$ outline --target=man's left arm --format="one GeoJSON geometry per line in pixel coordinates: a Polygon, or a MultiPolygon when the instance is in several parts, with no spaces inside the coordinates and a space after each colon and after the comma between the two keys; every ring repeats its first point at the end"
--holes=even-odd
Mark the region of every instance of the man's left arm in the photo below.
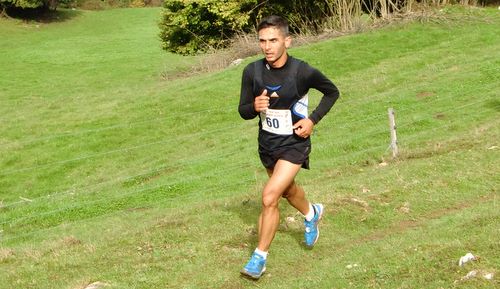
{"type": "Polygon", "coordinates": [[[318,105],[309,116],[309,118],[315,125],[328,113],[339,97],[340,93],[338,89],[333,82],[329,79],[317,69],[311,67],[309,75],[306,75],[306,82],[309,87],[316,89],[322,93],[323,95],[318,105]]]}
{"type": "Polygon", "coordinates": [[[318,123],[329,111],[339,97],[340,94],[338,88],[329,79],[316,69],[306,64],[305,69],[299,70],[303,73],[302,78],[298,82],[304,86],[298,89],[300,91],[307,92],[311,88],[317,89],[319,91],[323,94],[319,104],[309,116],[309,117],[300,120],[294,124],[295,133],[299,136],[305,138],[309,137],[312,133],[314,125],[318,123]]]}

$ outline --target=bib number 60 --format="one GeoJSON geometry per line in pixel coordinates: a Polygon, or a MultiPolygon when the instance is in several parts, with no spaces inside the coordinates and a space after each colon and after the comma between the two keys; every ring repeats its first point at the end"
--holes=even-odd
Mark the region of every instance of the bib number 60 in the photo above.
{"type": "Polygon", "coordinates": [[[279,135],[293,135],[293,130],[292,124],[291,111],[290,110],[280,109],[282,110],[274,109],[268,109],[264,112],[261,112],[261,119],[262,129],[268,132],[279,135]]]}
{"type": "Polygon", "coordinates": [[[279,120],[275,118],[272,118],[266,117],[266,122],[269,127],[274,127],[272,128],[278,129],[279,127],[279,120]]]}

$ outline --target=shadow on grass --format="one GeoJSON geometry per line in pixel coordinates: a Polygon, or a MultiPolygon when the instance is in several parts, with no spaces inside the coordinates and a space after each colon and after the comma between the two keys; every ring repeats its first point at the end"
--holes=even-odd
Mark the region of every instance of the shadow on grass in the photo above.
{"type": "Polygon", "coordinates": [[[500,101],[496,99],[492,99],[494,100],[491,100],[486,103],[486,107],[493,109],[498,112],[500,111],[500,101]]]}
{"type": "Polygon", "coordinates": [[[29,8],[23,9],[12,7],[6,9],[5,12],[8,17],[28,22],[44,23],[46,24],[62,22],[67,21],[79,16],[82,12],[77,10],[63,9],[56,10],[52,10],[44,8],[29,8]]]}

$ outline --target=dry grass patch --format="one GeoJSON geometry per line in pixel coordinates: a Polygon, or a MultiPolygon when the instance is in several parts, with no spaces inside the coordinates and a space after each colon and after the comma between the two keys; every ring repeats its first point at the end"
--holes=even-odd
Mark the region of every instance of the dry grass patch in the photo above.
{"type": "Polygon", "coordinates": [[[13,250],[8,248],[0,248],[0,263],[3,262],[4,262],[11,258],[15,255],[13,250]]]}
{"type": "Polygon", "coordinates": [[[61,242],[65,247],[70,247],[83,244],[82,243],[82,242],[83,241],[79,240],[73,236],[67,236],[62,239],[61,242]]]}
{"type": "MultiPolygon", "coordinates": [[[[462,21],[465,19],[451,19],[446,13],[431,6],[422,4],[415,3],[411,8],[393,12],[382,17],[375,17],[375,15],[362,14],[359,11],[350,16],[348,20],[343,20],[346,24],[338,23],[339,21],[333,18],[325,20],[322,27],[318,28],[307,27],[305,23],[301,25],[300,33],[294,35],[292,45],[298,47],[338,37],[379,29],[390,25],[397,24],[415,22],[447,22],[455,20],[462,21]]],[[[231,44],[228,48],[220,49],[215,48],[198,57],[189,69],[172,73],[162,72],[162,78],[168,80],[191,77],[191,76],[220,71],[228,67],[240,64],[243,59],[261,54],[256,33],[246,34],[241,33],[233,38],[231,44]]]]}

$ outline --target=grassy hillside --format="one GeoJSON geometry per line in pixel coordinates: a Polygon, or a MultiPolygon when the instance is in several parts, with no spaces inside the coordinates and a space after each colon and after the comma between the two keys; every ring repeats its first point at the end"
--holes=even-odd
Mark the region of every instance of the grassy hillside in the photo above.
{"type": "MultiPolygon", "coordinates": [[[[498,195],[500,56],[499,15],[497,10],[447,8],[443,10],[439,21],[393,25],[380,30],[347,36],[290,50],[292,54],[319,68],[337,84],[343,94],[331,112],[317,127],[313,137],[312,170],[301,172],[298,178],[312,200],[324,203],[327,209],[318,245],[311,251],[303,248],[301,217],[283,202],[281,226],[272,247],[267,274],[256,283],[239,277],[239,271],[256,245],[255,225],[259,211],[259,192],[266,179],[256,152],[256,121],[241,121],[237,112],[242,65],[217,73],[167,81],[161,76],[183,70],[195,59],[162,53],[157,37],[158,9],[127,9],[96,12],[67,11],[67,20],[49,24],[24,23],[0,18],[0,229],[0,288],[82,288],[97,280],[118,288],[489,288],[497,285],[500,265],[498,195]],[[395,108],[401,157],[390,159],[387,114],[388,107],[395,108]],[[458,259],[468,251],[480,256],[482,260],[457,267],[458,259]],[[478,278],[460,280],[471,270],[479,270],[478,278]],[[482,278],[482,273],[495,273],[493,281],[482,278]]],[[[315,102],[320,96],[313,91],[315,102]]]]}

